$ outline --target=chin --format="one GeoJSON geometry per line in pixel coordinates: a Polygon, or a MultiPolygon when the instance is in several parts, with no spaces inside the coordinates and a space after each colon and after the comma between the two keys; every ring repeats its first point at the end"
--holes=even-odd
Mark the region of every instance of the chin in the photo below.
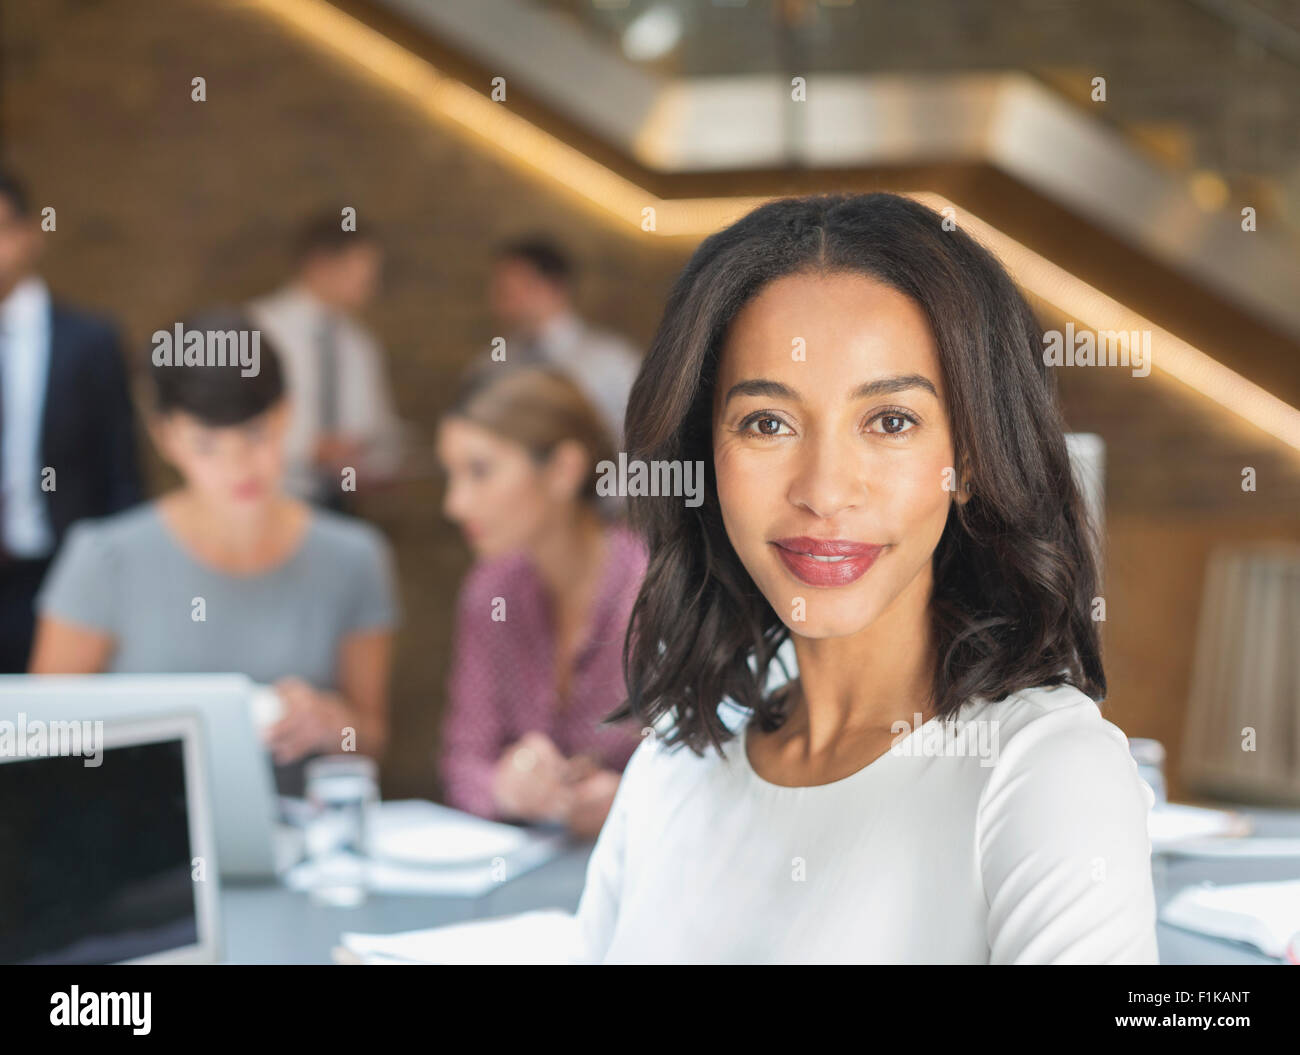
{"type": "Polygon", "coordinates": [[[833,588],[818,587],[791,580],[782,568],[769,581],[775,588],[767,589],[760,588],[778,616],[794,635],[811,639],[825,639],[852,636],[874,623],[883,609],[878,590],[860,582],[850,586],[833,588]],[[794,620],[795,603],[802,599],[802,620],[794,620]]]}
{"type": "Polygon", "coordinates": [[[866,612],[860,610],[850,613],[819,613],[799,622],[785,620],[786,625],[793,635],[804,638],[817,640],[850,637],[869,627],[874,620],[866,612]]]}

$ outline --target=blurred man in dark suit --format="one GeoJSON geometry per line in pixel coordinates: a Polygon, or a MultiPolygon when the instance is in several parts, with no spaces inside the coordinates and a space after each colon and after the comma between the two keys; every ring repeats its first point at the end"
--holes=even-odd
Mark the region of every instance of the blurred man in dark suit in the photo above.
{"type": "Polygon", "coordinates": [[[135,447],[134,418],[124,365],[114,329],[104,321],[52,302],[49,289],[35,270],[42,232],[21,183],[0,169],[0,673],[25,672],[34,628],[33,598],[68,527],[76,520],[113,513],[139,501],[142,491],[135,447]]]}

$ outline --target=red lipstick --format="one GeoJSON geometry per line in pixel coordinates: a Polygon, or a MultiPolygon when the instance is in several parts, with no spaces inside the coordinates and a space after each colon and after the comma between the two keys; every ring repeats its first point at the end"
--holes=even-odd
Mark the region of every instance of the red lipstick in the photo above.
{"type": "Polygon", "coordinates": [[[884,547],[840,539],[819,539],[803,536],[772,540],[779,556],[793,575],[808,585],[820,587],[833,587],[847,585],[859,579],[873,564],[884,547]]]}

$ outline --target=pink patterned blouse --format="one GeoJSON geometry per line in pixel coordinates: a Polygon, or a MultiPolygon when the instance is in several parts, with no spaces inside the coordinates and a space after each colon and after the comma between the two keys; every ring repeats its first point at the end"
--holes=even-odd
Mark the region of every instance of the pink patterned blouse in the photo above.
{"type": "Polygon", "coordinates": [[[608,527],[604,566],[589,625],[590,633],[575,655],[567,704],[561,707],[555,684],[555,632],[545,587],[526,554],[512,554],[477,564],[470,570],[459,592],[448,693],[449,707],[443,733],[441,771],[447,804],[487,818],[499,818],[491,788],[492,772],[504,749],[530,730],[544,732],[566,756],[590,753],[606,767],[621,771],[641,738],[635,722],[602,727],[598,723],[627,697],[621,666],[623,638],[648,560],[644,544],[630,529],[620,524],[608,527]]]}

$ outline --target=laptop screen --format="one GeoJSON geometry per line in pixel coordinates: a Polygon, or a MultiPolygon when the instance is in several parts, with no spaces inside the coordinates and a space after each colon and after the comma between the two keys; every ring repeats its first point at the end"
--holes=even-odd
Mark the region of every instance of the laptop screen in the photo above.
{"type": "Polygon", "coordinates": [[[192,880],[192,836],[188,819],[184,741],[178,737],[105,748],[99,766],[86,766],[84,757],[71,755],[8,760],[0,766],[0,963],[89,964],[118,962],[195,944],[199,938],[195,886],[192,880]]]}

